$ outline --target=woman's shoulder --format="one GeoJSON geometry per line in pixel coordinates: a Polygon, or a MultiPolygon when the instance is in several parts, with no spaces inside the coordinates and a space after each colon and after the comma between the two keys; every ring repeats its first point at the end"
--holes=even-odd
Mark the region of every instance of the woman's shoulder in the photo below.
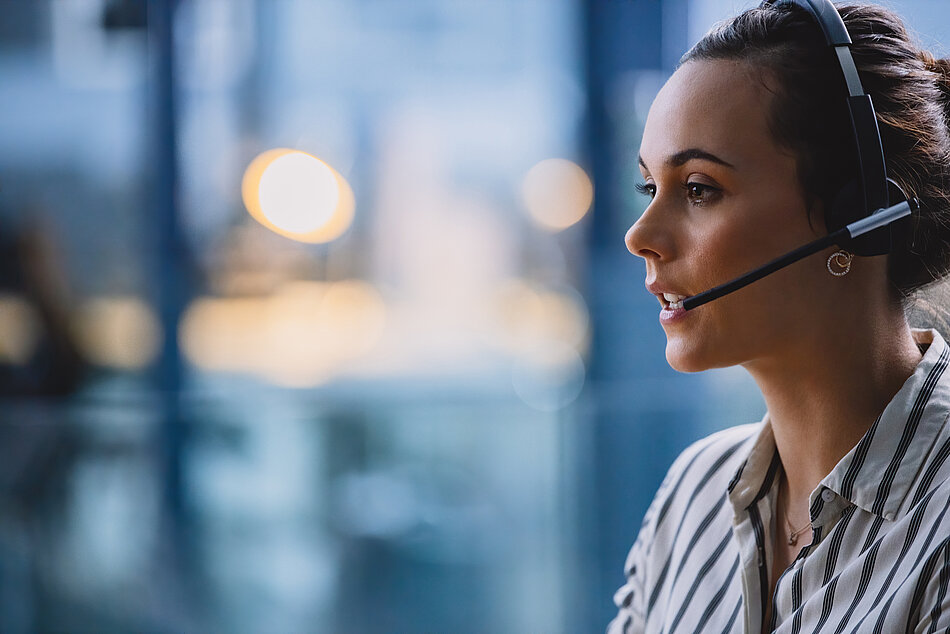
{"type": "Polygon", "coordinates": [[[711,434],[694,442],[681,452],[669,469],[644,520],[644,525],[652,522],[661,523],[664,518],[671,516],[681,516],[694,506],[697,497],[701,496],[707,501],[721,497],[725,500],[732,480],[741,469],[763,427],[763,422],[731,427],[711,434]]]}
{"type": "Polygon", "coordinates": [[[762,422],[734,426],[721,430],[695,441],[682,451],[672,464],[667,477],[692,474],[697,475],[707,474],[709,467],[718,467],[715,472],[729,472],[728,478],[731,478],[744,461],[763,427],[762,422]],[[726,467],[730,465],[736,466],[731,471],[726,467]]]}

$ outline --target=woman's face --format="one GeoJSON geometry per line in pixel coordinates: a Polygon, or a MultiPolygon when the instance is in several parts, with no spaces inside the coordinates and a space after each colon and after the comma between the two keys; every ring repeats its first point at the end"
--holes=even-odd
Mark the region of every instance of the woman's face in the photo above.
{"type": "MultiPolygon", "coordinates": [[[[652,202],[626,235],[627,249],[646,260],[646,284],[652,291],[691,296],[730,280],[826,233],[818,212],[810,225],[792,154],[774,143],[766,119],[771,96],[747,64],[736,61],[690,61],[679,68],[661,90],[648,113],[640,151],[640,170],[652,202]]],[[[781,358],[834,316],[835,293],[840,292],[842,280],[828,274],[825,263],[826,254],[809,257],[735,292],[669,319],[670,311],[661,311],[661,323],[667,335],[666,359],[674,369],[687,372],[781,358]]]]}

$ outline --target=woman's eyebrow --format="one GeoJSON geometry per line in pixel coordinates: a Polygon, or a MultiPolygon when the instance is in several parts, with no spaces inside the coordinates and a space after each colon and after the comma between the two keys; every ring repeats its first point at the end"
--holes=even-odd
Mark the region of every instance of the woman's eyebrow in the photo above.
{"type": "MultiPolygon", "coordinates": [[[[690,148],[676,153],[670,156],[666,159],[665,164],[670,167],[680,167],[690,160],[697,159],[705,160],[722,165],[731,169],[736,169],[733,165],[711,153],[698,148],[690,148]]],[[[638,155],[638,163],[646,169],[650,169],[646,165],[642,157],[638,155]]]]}

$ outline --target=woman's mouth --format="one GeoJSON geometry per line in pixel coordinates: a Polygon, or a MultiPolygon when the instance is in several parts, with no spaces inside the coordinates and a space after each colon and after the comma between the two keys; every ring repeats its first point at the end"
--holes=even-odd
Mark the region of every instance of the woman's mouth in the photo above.
{"type": "Polygon", "coordinates": [[[669,293],[663,293],[663,297],[666,302],[666,308],[673,310],[683,308],[683,301],[686,297],[686,296],[669,293]]]}
{"type": "Polygon", "coordinates": [[[664,292],[661,299],[662,307],[659,317],[660,323],[665,326],[677,323],[688,318],[688,313],[684,307],[683,302],[688,296],[664,292]]]}

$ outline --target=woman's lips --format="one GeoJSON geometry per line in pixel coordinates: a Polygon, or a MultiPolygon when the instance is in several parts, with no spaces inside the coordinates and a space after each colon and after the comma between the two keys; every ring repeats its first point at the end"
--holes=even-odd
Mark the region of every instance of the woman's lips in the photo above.
{"type": "Polygon", "coordinates": [[[673,293],[664,292],[661,298],[662,308],[659,316],[661,324],[670,324],[675,323],[685,318],[687,313],[683,305],[683,302],[687,296],[673,293]]]}
{"type": "Polygon", "coordinates": [[[672,308],[668,305],[662,308],[659,315],[660,324],[669,324],[676,323],[687,317],[688,313],[681,305],[676,308],[672,308]]]}
{"type": "Polygon", "coordinates": [[[684,294],[674,292],[661,288],[661,284],[655,282],[646,284],[647,289],[656,296],[661,305],[661,309],[659,318],[662,324],[670,324],[678,322],[686,317],[687,312],[683,306],[683,301],[689,296],[684,294]]]}

